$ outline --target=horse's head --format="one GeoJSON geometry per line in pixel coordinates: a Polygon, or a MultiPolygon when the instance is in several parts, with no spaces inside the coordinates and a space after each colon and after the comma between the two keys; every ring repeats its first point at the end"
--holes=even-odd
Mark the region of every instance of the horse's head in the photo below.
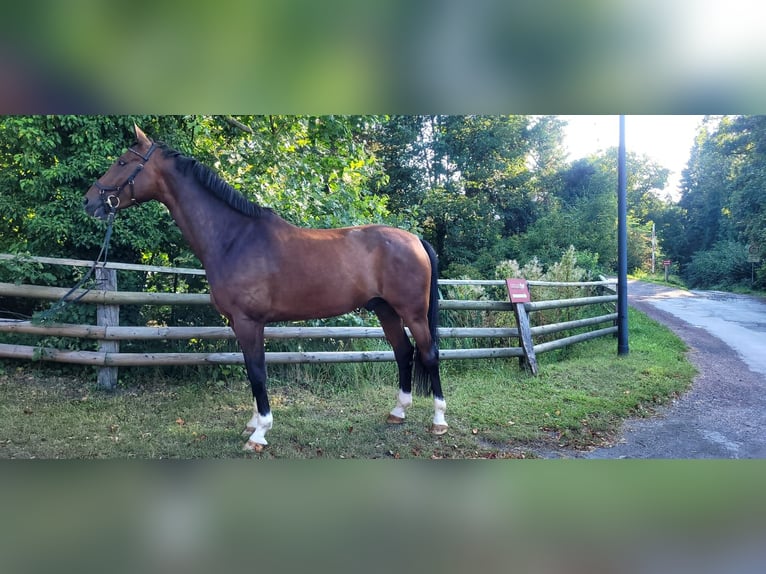
{"type": "Polygon", "coordinates": [[[86,193],[84,203],[85,211],[93,216],[105,219],[119,210],[155,198],[157,172],[149,162],[157,147],[144,133],[138,126],[134,125],[136,140],[136,144],[120,156],[110,167],[90,188],[86,193]]]}

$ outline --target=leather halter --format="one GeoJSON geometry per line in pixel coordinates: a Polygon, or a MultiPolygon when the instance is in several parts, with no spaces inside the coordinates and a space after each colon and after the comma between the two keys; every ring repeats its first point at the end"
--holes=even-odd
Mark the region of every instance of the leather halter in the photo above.
{"type": "Polygon", "coordinates": [[[130,198],[132,203],[139,203],[135,198],[134,189],[134,180],[144,167],[144,166],[158,146],[153,141],[145,156],[130,147],[128,151],[140,157],[144,163],[139,163],[134,170],[121,185],[115,186],[104,186],[97,179],[94,185],[99,189],[101,201],[104,209],[107,213],[114,213],[120,204],[120,194],[125,187],[129,185],[130,191],[130,198]],[[107,196],[108,192],[115,192],[107,196]]]}

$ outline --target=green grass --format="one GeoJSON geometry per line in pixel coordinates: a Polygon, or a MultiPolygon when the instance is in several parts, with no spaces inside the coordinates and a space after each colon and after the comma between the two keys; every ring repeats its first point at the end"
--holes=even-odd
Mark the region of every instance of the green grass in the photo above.
{"type": "Polygon", "coordinates": [[[267,435],[270,444],[262,454],[244,454],[240,433],[253,411],[248,382],[240,378],[223,385],[156,380],[106,393],[95,386],[93,372],[85,369],[75,378],[51,367],[7,361],[0,368],[0,458],[182,458],[333,458],[466,458],[535,457],[535,453],[560,446],[584,449],[610,441],[626,417],[650,414],[654,407],[687,388],[695,371],[685,358],[685,345],[667,329],[630,309],[630,354],[617,357],[615,338],[605,337],[539,356],[540,374],[534,378],[519,370],[517,360],[443,362],[443,378],[450,432],[439,438],[427,432],[433,412],[432,398],[416,397],[404,426],[388,426],[384,419],[394,404],[396,365],[349,366],[347,384],[323,385],[325,367],[303,366],[293,370],[294,382],[285,382],[285,372],[269,381],[274,427],[267,435]]]}
{"type": "Polygon", "coordinates": [[[665,279],[664,271],[658,271],[653,274],[649,272],[637,269],[633,273],[629,275],[629,278],[676,288],[688,290],[688,288],[682,278],[678,275],[674,273],[669,273],[667,282],[665,279]]]}

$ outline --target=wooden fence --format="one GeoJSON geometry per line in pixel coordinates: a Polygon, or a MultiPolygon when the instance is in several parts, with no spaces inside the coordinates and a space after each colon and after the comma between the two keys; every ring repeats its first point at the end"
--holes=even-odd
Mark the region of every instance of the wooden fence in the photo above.
{"type": "MultiPolygon", "coordinates": [[[[222,326],[119,326],[119,309],[120,305],[211,305],[208,293],[161,293],[117,291],[116,270],[197,275],[205,275],[203,270],[111,263],[96,269],[99,290],[74,292],[73,297],[82,295],[81,302],[97,305],[97,325],[38,324],[22,320],[0,319],[0,333],[20,333],[51,337],[69,337],[99,340],[98,351],[70,350],[0,342],[0,357],[100,366],[98,380],[101,387],[112,388],[116,383],[118,366],[231,364],[244,363],[240,352],[178,353],[119,353],[119,342],[130,340],[209,339],[234,339],[233,330],[222,326]]],[[[616,313],[611,312],[589,318],[531,327],[531,338],[610,324],[606,326],[533,345],[534,353],[541,353],[593,338],[616,333],[616,313]]],[[[301,351],[297,352],[266,352],[268,363],[321,363],[394,361],[393,351],[301,351]]],[[[530,288],[553,287],[593,287],[610,294],[566,299],[527,302],[523,305],[527,313],[577,306],[611,304],[618,300],[614,290],[615,280],[572,283],[529,281],[530,288]]],[[[265,332],[266,339],[324,339],[385,338],[382,329],[373,327],[334,327],[268,326],[265,332]]],[[[476,359],[518,357],[523,360],[524,352],[520,346],[495,346],[469,349],[441,349],[441,359],[476,359]]],[[[519,329],[502,327],[440,327],[440,338],[520,339],[519,329]]],[[[14,297],[56,301],[68,292],[67,288],[0,283],[0,297],[14,297]]],[[[514,312],[514,306],[510,301],[442,300],[439,308],[445,312],[464,310],[514,312]]],[[[78,266],[91,266],[91,261],[34,257],[25,260],[46,264],[78,266]]],[[[440,286],[458,285],[505,286],[505,281],[485,280],[440,280],[440,286]]],[[[10,259],[14,256],[0,254],[0,259],[10,259]]]]}

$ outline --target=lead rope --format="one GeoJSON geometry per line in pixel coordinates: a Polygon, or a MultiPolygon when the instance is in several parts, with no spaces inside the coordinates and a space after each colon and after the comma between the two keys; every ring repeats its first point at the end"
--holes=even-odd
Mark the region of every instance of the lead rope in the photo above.
{"type": "Polygon", "coordinates": [[[32,323],[42,323],[48,321],[66,306],[69,304],[78,302],[88,293],[93,289],[95,283],[87,288],[73,299],[68,299],[72,294],[83,286],[100,263],[104,268],[107,262],[109,246],[113,228],[113,224],[115,212],[111,211],[107,217],[107,226],[105,236],[99,253],[93,264],[87,272],[74,287],[73,287],[64,295],[50,308],[40,313],[33,316],[32,323]],[[100,260],[103,255],[103,261],[100,260]]]}

